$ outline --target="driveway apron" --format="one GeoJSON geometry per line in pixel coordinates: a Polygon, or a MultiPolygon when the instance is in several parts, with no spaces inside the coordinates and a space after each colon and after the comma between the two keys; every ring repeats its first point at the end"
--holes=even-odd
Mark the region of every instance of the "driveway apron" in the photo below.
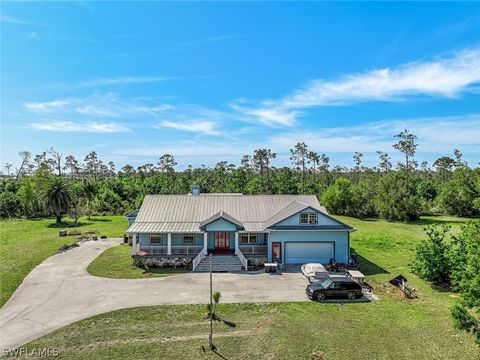
{"type": "MultiPolygon", "coordinates": [[[[51,257],[32,270],[5,305],[0,310],[0,349],[17,347],[76,321],[98,314],[114,310],[131,307],[159,305],[194,304],[206,304],[209,300],[209,273],[188,273],[148,279],[111,279],[92,276],[87,271],[87,267],[97,256],[110,247],[120,243],[120,239],[108,239],[81,243],[79,247],[51,257]]],[[[222,292],[222,302],[229,303],[300,301],[306,301],[305,289],[307,282],[300,273],[287,273],[279,275],[243,273],[217,273],[213,275],[214,290],[222,292]]]]}

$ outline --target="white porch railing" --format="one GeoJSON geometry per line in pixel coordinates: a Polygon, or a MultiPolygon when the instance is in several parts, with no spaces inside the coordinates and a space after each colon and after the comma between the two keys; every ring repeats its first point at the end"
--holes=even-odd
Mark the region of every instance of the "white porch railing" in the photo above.
{"type": "Polygon", "coordinates": [[[207,254],[207,251],[203,246],[202,249],[198,254],[193,260],[192,265],[192,271],[195,271],[196,268],[200,262],[204,259],[207,254]]]}
{"type": "Polygon", "coordinates": [[[248,270],[248,261],[245,257],[239,247],[238,249],[237,247],[236,252],[235,252],[239,259],[242,263],[243,266],[245,270],[248,270]]]}
{"type": "Polygon", "coordinates": [[[257,245],[253,244],[249,245],[243,244],[245,245],[239,245],[239,247],[244,255],[266,255],[267,253],[267,245],[257,245]]]}
{"type": "Polygon", "coordinates": [[[173,246],[171,247],[172,253],[172,255],[196,255],[200,253],[198,252],[202,252],[203,246],[194,246],[187,245],[183,246],[173,246]]]}
{"type": "MultiPolygon", "coordinates": [[[[203,246],[190,246],[171,246],[171,255],[197,255],[203,248],[203,246]]],[[[143,251],[150,255],[168,255],[168,246],[158,245],[150,245],[152,246],[144,245],[140,245],[140,251],[143,251]]]]}
{"type": "Polygon", "coordinates": [[[151,245],[153,246],[143,245],[139,245],[140,251],[146,252],[149,255],[167,255],[168,250],[167,247],[168,246],[151,245]]]}

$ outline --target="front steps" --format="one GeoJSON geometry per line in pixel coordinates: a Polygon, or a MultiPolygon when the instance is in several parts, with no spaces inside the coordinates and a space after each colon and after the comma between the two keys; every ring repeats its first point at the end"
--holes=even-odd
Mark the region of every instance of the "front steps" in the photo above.
{"type": "Polygon", "coordinates": [[[195,270],[195,272],[210,272],[210,257],[212,261],[212,272],[238,272],[242,271],[243,266],[239,258],[235,255],[212,255],[211,257],[209,256],[204,257],[195,270]]]}

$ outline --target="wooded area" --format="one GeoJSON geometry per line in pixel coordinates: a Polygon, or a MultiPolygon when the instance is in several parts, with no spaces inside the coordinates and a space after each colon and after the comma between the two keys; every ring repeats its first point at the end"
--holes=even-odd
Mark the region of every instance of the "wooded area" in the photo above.
{"type": "Polygon", "coordinates": [[[313,151],[306,143],[299,143],[290,151],[292,167],[274,167],[274,161],[277,155],[269,149],[257,149],[250,155],[244,155],[239,167],[222,160],[212,168],[205,166],[194,168],[190,166],[182,171],[177,170],[174,156],[167,154],[161,156],[156,164],[149,163],[135,168],[128,164],[117,171],[113,162],[104,163],[94,151],[88,154],[82,163],[71,155],[66,156],[52,149],[34,156],[28,151],[20,151],[21,164],[13,173],[11,164],[6,164],[7,176],[0,184],[0,218],[54,215],[60,217],[67,213],[75,219],[84,214],[122,214],[138,208],[146,194],[188,194],[193,184],[201,185],[202,192],[211,193],[278,194],[315,194],[331,213],[362,218],[383,218],[393,221],[409,221],[428,214],[444,214],[468,217],[474,217],[480,215],[480,167],[472,168],[464,161],[459,150],[453,149],[453,157],[444,156],[439,158],[430,166],[425,162],[418,164],[415,160],[418,138],[407,130],[395,136],[393,148],[403,154],[404,160],[394,166],[388,153],[378,151],[379,163],[374,167],[365,166],[362,160],[363,154],[358,152],[353,153],[354,168],[331,166],[329,156],[313,151]]]}

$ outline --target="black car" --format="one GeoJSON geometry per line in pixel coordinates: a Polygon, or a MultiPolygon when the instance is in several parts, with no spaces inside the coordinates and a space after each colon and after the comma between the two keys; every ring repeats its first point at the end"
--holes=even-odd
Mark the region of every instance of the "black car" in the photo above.
{"type": "Polygon", "coordinates": [[[329,297],[333,297],[337,298],[346,297],[350,300],[353,300],[362,296],[362,287],[356,282],[352,279],[348,278],[327,278],[319,282],[309,284],[306,289],[307,296],[312,300],[322,301],[329,297]]]}

